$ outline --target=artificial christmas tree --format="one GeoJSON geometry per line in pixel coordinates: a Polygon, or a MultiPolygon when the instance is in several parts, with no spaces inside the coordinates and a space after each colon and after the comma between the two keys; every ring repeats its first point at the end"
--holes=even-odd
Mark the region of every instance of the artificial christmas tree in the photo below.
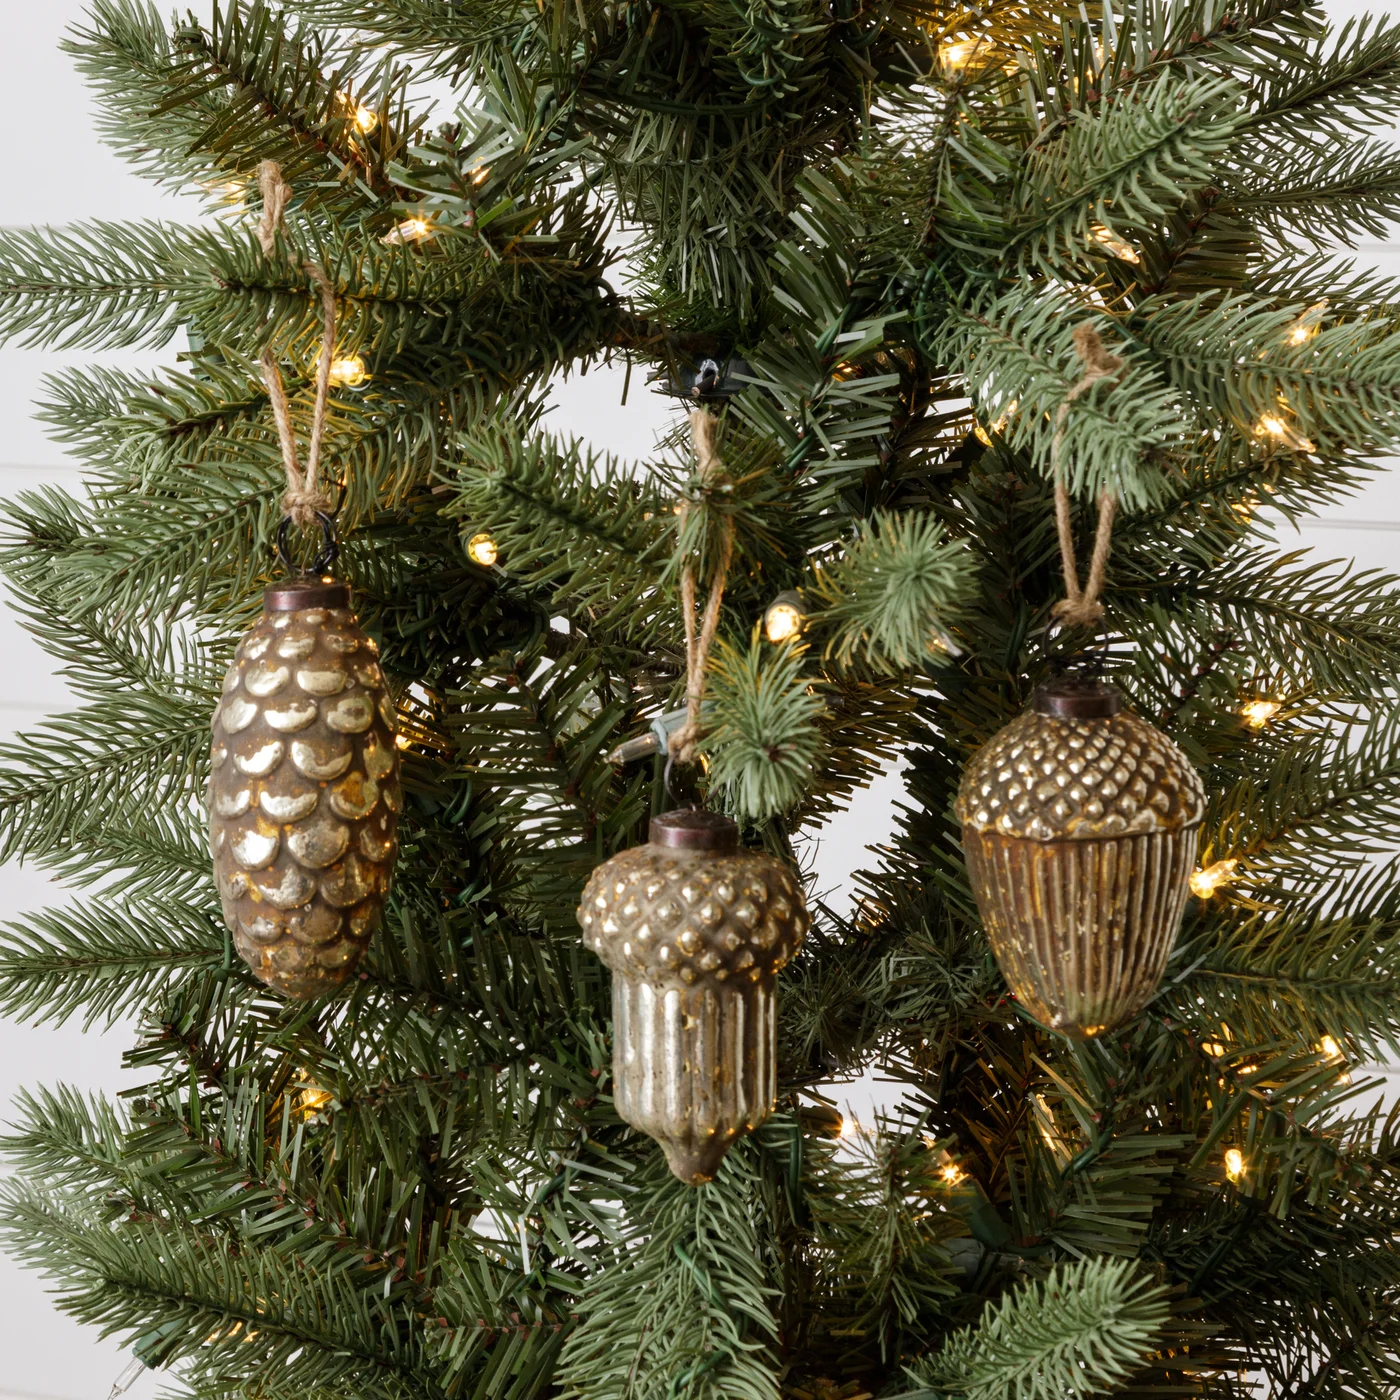
{"type": "Polygon", "coordinates": [[[1400,98],[1400,27],[1327,25],[1301,0],[1071,9],[850,3],[516,6],[485,0],[305,0],[283,13],[243,1],[167,28],[140,0],[99,0],[70,48],[99,91],[108,137],[149,176],[209,197],[207,223],[7,232],[0,242],[0,329],[16,344],[185,346],[157,377],[80,367],[52,384],[46,414],[89,471],[85,500],[48,492],[10,504],[3,565],[30,626],[63,666],[83,706],[9,745],[0,782],[0,849],[97,888],[92,898],[11,927],[0,951],[0,1002],[14,1016],[140,1016],[143,1087],[117,1106],[36,1090],[9,1142],[8,1240],[60,1283],[63,1303],[202,1396],[657,1397],[1057,1396],[1095,1392],[1379,1398],[1400,1382],[1400,1121],[1357,1106],[1360,1061],[1400,1049],[1400,885],[1384,860],[1400,815],[1400,606],[1394,581],[1280,553],[1274,528],[1354,488],[1400,437],[1399,290],[1330,252],[1400,211],[1398,160],[1364,135],[1400,98]],[[297,442],[316,440],[322,472],[288,503],[334,515],[363,633],[375,641],[402,748],[401,856],[382,926],[345,985],[302,1003],[273,994],[237,958],[203,844],[210,720],[235,642],[257,617],[297,442]],[[663,737],[677,788],[737,822],[741,844],[796,875],[805,839],[885,765],[907,761],[906,800],[850,922],[823,911],[778,985],[776,1109],[696,1188],[672,1179],[657,1145],[616,1112],[609,977],[574,921],[588,873],[641,841],[667,796],[663,737]],[[1063,673],[1097,675],[1181,751],[1206,788],[1194,892],[1158,990],[1129,1022],[1082,1042],[1041,1027],[1001,981],[973,898],[952,806],[971,756],[1063,673]],[[550,382],[610,358],[704,410],[694,461],[686,421],[643,467],[547,431],[550,382]],[[867,1067],[904,1094],[875,1133],[834,1138],[825,1085],[867,1067]],[[413,84],[454,84],[464,106],[430,132],[413,84]]]}

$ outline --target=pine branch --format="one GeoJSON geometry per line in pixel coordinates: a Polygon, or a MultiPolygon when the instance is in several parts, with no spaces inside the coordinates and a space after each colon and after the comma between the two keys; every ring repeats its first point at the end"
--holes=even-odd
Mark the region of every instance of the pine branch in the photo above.
{"type": "Polygon", "coordinates": [[[806,648],[794,643],[778,646],[765,645],[755,630],[746,649],[720,638],[712,655],[708,690],[709,716],[701,748],[709,762],[709,783],[733,812],[751,821],[761,821],[784,811],[795,804],[821,769],[824,744],[818,722],[825,709],[822,699],[813,693],[802,672],[806,648]]]}
{"type": "Polygon", "coordinates": [[[219,200],[228,201],[227,182],[250,182],[260,159],[276,159],[293,186],[311,190],[309,201],[349,212],[371,211],[396,197],[386,168],[406,152],[424,119],[409,115],[404,102],[405,76],[345,65],[327,72],[325,43],[305,29],[287,33],[264,0],[236,0],[215,9],[208,29],[193,22],[168,31],[145,0],[95,0],[88,27],[77,27],[65,47],[98,93],[104,138],[151,178],[172,185],[203,184],[219,200]],[[378,118],[373,134],[361,132],[355,120],[364,93],[378,118]]]}
{"type": "MultiPolygon", "coordinates": [[[[1047,475],[1059,412],[1083,371],[1072,347],[1071,332],[1075,323],[1102,327],[1106,345],[1116,353],[1119,342],[1112,325],[1063,296],[1027,288],[962,306],[948,304],[942,325],[931,333],[930,352],[965,376],[971,395],[987,414],[1005,418],[1001,431],[1014,447],[1030,456],[1047,475]]],[[[1114,492],[1128,510],[1159,504],[1169,492],[1169,482],[1148,455],[1177,441],[1182,419],[1173,395],[1146,358],[1132,355],[1126,371],[1115,381],[1100,381],[1075,400],[1063,418],[1060,460],[1071,492],[1092,497],[1106,490],[1114,492]]]]}
{"type": "Polygon", "coordinates": [[[62,1203],[11,1187],[7,1192],[5,1239],[13,1252],[48,1269],[62,1281],[61,1307],[80,1321],[138,1335],[172,1322],[161,1358],[164,1365],[179,1361],[190,1385],[215,1389],[242,1382],[258,1384],[263,1393],[279,1400],[324,1387],[355,1385],[367,1396],[401,1399],[408,1390],[440,1398],[419,1338],[401,1334],[391,1303],[377,1277],[359,1284],[344,1272],[312,1273],[247,1239],[238,1246],[170,1230],[155,1223],[130,1222],[117,1229],[90,1224],[62,1203]]]}
{"type": "Polygon", "coordinates": [[[189,980],[193,973],[213,974],[229,966],[231,951],[221,918],[207,906],[194,906],[151,896],[140,902],[65,907],[60,911],[42,912],[8,924],[0,931],[0,1007],[6,1015],[59,1024],[82,1010],[84,1029],[104,1021],[108,1026],[189,980]]]}
{"type": "Polygon", "coordinates": [[[1049,1396],[1077,1395],[1118,1387],[1147,1362],[1170,1315],[1165,1289],[1141,1275],[1131,1260],[1087,1259],[1075,1264],[1057,1266],[1044,1281],[1024,1284],[998,1306],[989,1307],[977,1327],[956,1333],[936,1359],[911,1373],[932,1393],[962,1393],[976,1400],[1048,1400],[1049,1396]]]}
{"type": "Polygon", "coordinates": [[[812,593],[822,606],[811,615],[810,623],[832,630],[825,651],[845,667],[859,657],[864,664],[891,674],[925,665],[948,650],[951,623],[972,585],[971,572],[965,547],[947,539],[941,523],[934,519],[880,514],[873,516],[868,527],[843,553],[813,576],[812,593]]]}
{"type": "Polygon", "coordinates": [[[478,430],[463,440],[463,463],[453,471],[449,515],[461,520],[464,539],[483,531],[493,535],[511,577],[552,593],[555,607],[571,605],[589,614],[590,628],[605,632],[622,628],[642,645],[670,608],[657,597],[656,574],[668,543],[665,525],[671,504],[653,485],[634,482],[630,471],[614,457],[594,452],[576,439],[562,443],[535,431],[528,436],[504,418],[488,430],[478,430]]]}
{"type": "Polygon", "coordinates": [[[572,1400],[659,1399],[681,1388],[697,1400],[774,1400],[778,1394],[769,1288],[761,1266],[751,1208],[754,1188],[751,1173],[731,1153],[715,1183],[696,1192],[650,1172],[631,1206],[627,1252],[599,1273],[581,1295],[578,1307],[582,1321],[565,1346],[561,1367],[562,1394],[572,1400]]]}
{"type": "Polygon", "coordinates": [[[1205,77],[1185,80],[1168,71],[1149,84],[1133,87],[1102,109],[1083,112],[1061,141],[1031,147],[1015,200],[1013,222],[1005,254],[1023,268],[1032,263],[1052,276],[1055,269],[1082,262],[1096,225],[1130,238],[1135,227],[1155,224],[1180,202],[1184,193],[1209,182],[1216,160],[1230,148],[1237,128],[1237,90],[1233,83],[1205,77]]]}
{"type": "Polygon", "coordinates": [[[1387,450],[1400,428],[1400,339],[1385,322],[1353,321],[1324,326],[1316,335],[1296,341],[1290,333],[1305,308],[1297,305],[1280,309],[1241,295],[1223,300],[1199,296],[1183,301],[1143,305],[1124,324],[1124,331],[1149,353],[1162,373],[1185,396],[1216,411],[1246,433],[1255,432],[1293,450],[1387,450]],[[1277,432],[1261,425],[1266,418],[1282,426],[1277,432]]]}

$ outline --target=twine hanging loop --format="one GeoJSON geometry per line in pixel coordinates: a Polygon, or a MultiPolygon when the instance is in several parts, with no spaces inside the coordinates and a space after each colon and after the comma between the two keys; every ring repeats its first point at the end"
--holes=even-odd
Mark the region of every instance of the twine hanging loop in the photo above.
{"type": "MultiPolygon", "coordinates": [[[[289,405],[275,352],[270,343],[263,351],[260,362],[262,379],[267,389],[279,438],[287,484],[282,500],[283,510],[296,526],[315,526],[319,516],[331,514],[332,503],[319,484],[320,461],[336,335],[336,303],[334,290],[322,266],[312,259],[300,265],[320,294],[323,325],[312,422],[305,471],[301,468],[289,405]]],[[[284,231],[284,214],[292,193],[276,160],[263,160],[257,173],[264,210],[256,232],[265,257],[274,256],[279,232],[284,231]]]]}
{"type": "Polygon", "coordinates": [[[1094,327],[1086,323],[1074,328],[1073,343],[1084,368],[1083,376],[1070,390],[1056,415],[1051,457],[1057,529],[1066,597],[1054,605],[1051,615],[1064,626],[1095,626],[1104,614],[1099,598],[1111,549],[1112,529],[1116,511],[1116,498],[1110,490],[1103,491],[1098,498],[1098,520],[1086,586],[1080,586],[1075,558],[1070,497],[1060,456],[1065,422],[1071,405],[1101,379],[1121,377],[1125,361],[1107,351],[1094,327]]]}
{"type": "MultiPolygon", "coordinates": [[[[696,605],[697,587],[693,560],[687,559],[680,573],[680,590],[686,647],[686,718],[670,737],[667,751],[676,762],[693,763],[700,732],[700,717],[708,659],[717,629],[723,595],[734,548],[733,525],[726,516],[720,540],[719,553],[703,615],[697,628],[696,605]]],[[[723,474],[723,464],[716,447],[717,419],[704,409],[696,409],[689,414],[697,465],[697,476],[701,491],[717,484],[723,474]]],[[[690,497],[682,496],[678,506],[678,537],[683,537],[692,502],[690,497]]]]}

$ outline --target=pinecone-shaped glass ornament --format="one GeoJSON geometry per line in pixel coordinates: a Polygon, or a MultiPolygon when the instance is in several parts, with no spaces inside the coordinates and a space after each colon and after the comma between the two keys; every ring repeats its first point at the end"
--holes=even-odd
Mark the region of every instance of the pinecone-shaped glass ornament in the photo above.
{"type": "Polygon", "coordinates": [[[739,849],[737,826],[726,818],[704,811],[674,811],[652,820],[649,843],[618,854],[592,872],[578,914],[586,943],[613,971],[615,1100],[621,1118],[661,1143],[672,1171],[687,1184],[709,1181],[734,1140],[758,1126],[772,1111],[776,1094],[776,974],[797,951],[809,923],[800,883],[782,862],[764,853],[739,849]]]}
{"type": "Polygon", "coordinates": [[[313,997],[342,984],[350,975],[380,917],[392,877],[401,796],[394,707],[386,691],[375,644],[358,626],[345,583],[313,577],[267,588],[262,616],[239,642],[213,721],[209,792],[211,850],[225,918],[240,954],[263,982],[295,998],[313,997]]]}
{"type": "Polygon", "coordinates": [[[1066,677],[1037,691],[1030,710],[1006,726],[975,754],[964,775],[956,804],[971,883],[999,966],[1016,997],[1044,1025],[1073,1037],[1092,1037],[1135,1016],[1154,994],[1174,944],[1188,893],[1204,806],[1203,784],[1181,750],[1157,728],[1122,709],[1119,692],[1098,681],[1066,677]]]}

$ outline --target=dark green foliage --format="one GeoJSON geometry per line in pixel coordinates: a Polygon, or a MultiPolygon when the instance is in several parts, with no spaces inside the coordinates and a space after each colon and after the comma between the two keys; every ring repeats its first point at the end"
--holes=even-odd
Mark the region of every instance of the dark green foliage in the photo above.
{"type": "Polygon", "coordinates": [[[1316,6],[1287,0],[1095,8],[690,0],[642,8],[434,0],[243,0],[168,28],[141,0],[99,0],[69,48],[97,89],[106,136],[149,177],[205,193],[218,216],[199,229],[102,224],[0,237],[0,332],[19,345],[189,347],[154,376],[87,367],[50,382],[44,416],[89,472],[84,500],[46,491],[9,503],[1,562],[23,619],[72,684],[79,705],[0,751],[0,849],[87,889],[80,903],[29,915],[0,933],[0,1009],[30,1019],[139,1017],[138,1087],[120,1107],[38,1089],[19,1106],[5,1210],[9,1247],[53,1276],[61,1302],[199,1396],[390,1400],[836,1400],[903,1395],[1033,1400],[1096,1392],[1243,1400],[1257,1374],[1285,1398],[1383,1400],[1399,1383],[1400,1118],[1363,1107],[1365,1059],[1400,1052],[1400,890],[1388,852],[1400,812],[1400,607],[1395,579],[1281,551],[1273,530],[1351,492],[1400,437],[1396,287],[1310,245],[1373,236],[1398,212],[1396,161],[1368,138],[1400,98],[1400,28],[1364,23],[1330,38],[1316,6]],[[203,846],[207,722],[231,648],[271,576],[282,465],[257,360],[275,347],[303,438],[311,411],[318,315],[311,256],[335,286],[340,352],[364,357],[368,382],[334,390],[324,443],[350,577],[400,710],[406,796],[398,877],[386,924],[344,995],[293,1006],[254,983],[225,936],[203,846]],[[704,770],[677,777],[743,818],[746,840],[789,858],[883,768],[905,763],[900,819],[847,921],[825,910],[783,981],[778,1110],[702,1190],[683,1189],[612,1107],[608,974],[579,944],[574,911],[585,877],[667,802],[661,761],[618,766],[607,755],[685,697],[679,582],[689,562],[704,598],[734,541],[702,717],[704,770]],[[1192,900],[1162,990],[1138,1022],[1081,1045],[1035,1027],[1006,996],[969,892],[950,809],[966,757],[1089,646],[1133,703],[1186,749],[1210,791],[1201,858],[1224,873],[1216,893],[1192,900]],[[645,466],[547,432],[550,382],[613,359],[641,384],[732,353],[749,368],[719,427],[720,470],[698,473],[683,420],[645,466]],[[1101,490],[1120,502],[1100,637],[1050,630],[1062,587],[1051,504],[1055,437],[1083,554],[1101,490]],[[872,1068],[901,1089],[899,1110],[836,1141],[824,1085],[872,1068]],[[257,162],[277,158],[296,192],[272,257],[254,239],[257,162]],[[454,83],[466,106],[434,131],[406,95],[423,74],[454,83]],[[1078,327],[1092,326],[1123,368],[1079,393],[1078,327]],[[775,645],[760,630],[770,600],[801,591],[807,634],[775,645]],[[467,549],[484,532],[498,547],[493,567],[467,549]],[[1243,707],[1281,701],[1261,727],[1243,707]]]}
{"type": "Polygon", "coordinates": [[[1009,1396],[1017,1400],[1039,1400],[1115,1389],[1147,1361],[1171,1313],[1165,1290],[1142,1277],[1128,1261],[1099,1258],[1057,1267],[1042,1281],[1026,1284],[989,1311],[977,1331],[963,1331],[951,1337],[942,1352],[922,1371],[932,1393],[965,1395],[980,1400],[1009,1396]]]}

